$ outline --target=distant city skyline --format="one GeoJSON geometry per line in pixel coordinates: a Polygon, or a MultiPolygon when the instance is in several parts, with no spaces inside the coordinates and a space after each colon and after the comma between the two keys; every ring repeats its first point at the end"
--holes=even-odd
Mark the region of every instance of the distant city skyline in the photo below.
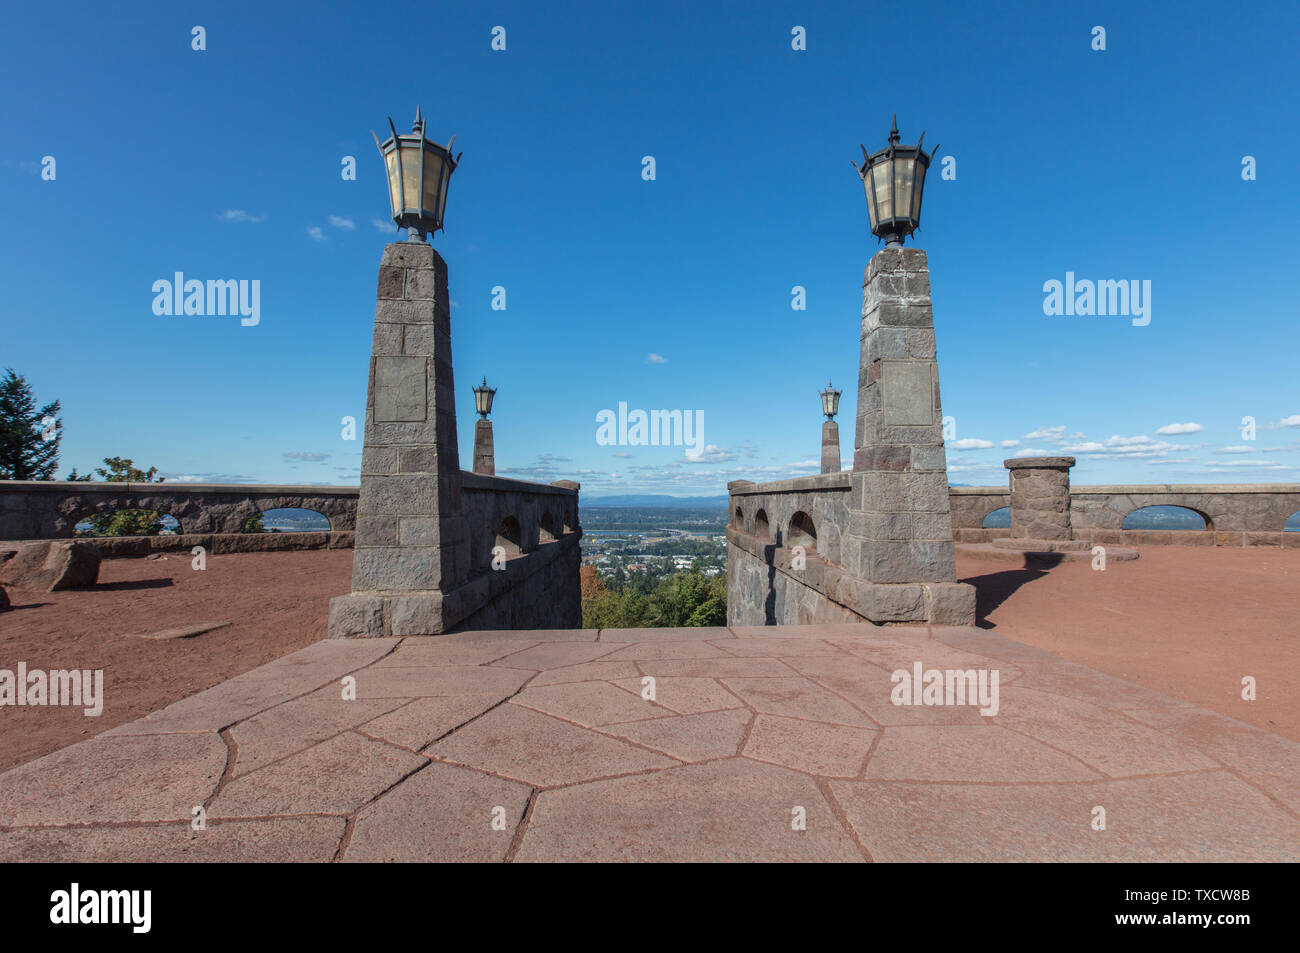
{"type": "Polygon", "coordinates": [[[377,267],[384,242],[398,240],[370,130],[407,129],[419,103],[431,137],[465,152],[450,185],[446,230],[432,241],[448,264],[461,467],[472,465],[475,383],[499,387],[493,414],[498,476],[581,482],[584,501],[633,494],[720,497],[731,479],[771,480],[819,472],[821,390],[829,377],[841,391],[841,461],[853,461],[862,270],[875,250],[861,185],[847,161],[884,145],[894,114],[904,141],[939,145],[915,244],[929,253],[950,483],[1004,486],[1006,456],[1075,455],[1074,484],[1300,482],[1300,390],[1295,384],[1294,216],[1300,185],[1289,169],[1300,135],[1289,116],[1300,85],[1290,65],[1300,10],[1266,2],[1268,31],[1208,4],[1099,2],[1080,12],[1022,4],[934,3],[921,24],[913,9],[834,2],[794,8],[498,4],[488,11],[424,5],[403,10],[401,36],[376,12],[234,2],[209,11],[145,2],[126,11],[76,3],[55,23],[38,8],[16,7],[0,48],[9,107],[1,118],[0,191],[11,224],[0,237],[0,275],[6,295],[0,363],[27,377],[39,403],[60,399],[64,431],[59,478],[121,455],[176,482],[357,484],[377,267]],[[694,428],[673,446],[636,442],[601,425],[619,407],[678,411],[694,428]],[[220,311],[186,314],[176,277],[235,284],[220,311]],[[400,69],[404,37],[423,37],[425,64],[400,69]],[[880,37],[897,37],[902,60],[880,58],[880,37]],[[1096,24],[1106,28],[1106,50],[1093,49],[1096,24]],[[1208,66],[1231,50],[1231,71],[1208,66]]]}

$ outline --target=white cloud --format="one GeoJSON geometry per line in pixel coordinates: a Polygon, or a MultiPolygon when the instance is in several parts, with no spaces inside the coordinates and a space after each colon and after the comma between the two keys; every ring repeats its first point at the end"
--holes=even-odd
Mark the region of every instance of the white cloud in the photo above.
{"type": "Polygon", "coordinates": [[[1284,447],[1254,447],[1242,445],[1233,445],[1216,449],[1210,452],[1217,455],[1230,454],[1265,453],[1283,452],[1290,448],[1284,447]]]}
{"type": "Polygon", "coordinates": [[[318,453],[303,451],[289,451],[282,454],[283,458],[309,462],[321,462],[329,459],[330,453],[318,453]]]}
{"type": "Polygon", "coordinates": [[[356,226],[354,220],[340,216],[334,215],[330,215],[328,220],[330,225],[337,228],[341,228],[347,230],[354,230],[356,226]]]}
{"type": "Polygon", "coordinates": [[[1007,440],[1002,440],[1000,444],[1002,448],[1011,448],[1019,446],[1020,441],[1015,439],[1011,439],[1007,440]]]}
{"type": "Polygon", "coordinates": [[[315,241],[325,241],[326,237],[323,232],[323,229],[319,226],[309,226],[306,230],[308,235],[315,241]]]}
{"type": "Polygon", "coordinates": [[[652,352],[647,355],[646,362],[654,364],[664,364],[669,363],[667,359],[661,355],[653,352],[652,352]]]}
{"type": "Polygon", "coordinates": [[[991,448],[995,445],[992,441],[976,438],[961,438],[963,439],[954,440],[945,444],[948,448],[960,451],[991,448]]]}
{"type": "Polygon", "coordinates": [[[736,455],[729,450],[708,443],[698,455],[686,454],[684,459],[689,463],[719,463],[736,459],[736,455]]]}
{"type": "Polygon", "coordinates": [[[1161,435],[1180,435],[1201,432],[1204,428],[1199,423],[1191,422],[1186,423],[1175,423],[1164,426],[1156,430],[1156,434],[1161,435]]]}
{"type": "Polygon", "coordinates": [[[396,225],[390,220],[384,220],[376,218],[370,218],[370,224],[379,231],[384,232],[396,232],[396,225]]]}
{"type": "Polygon", "coordinates": [[[1285,417],[1271,425],[1266,425],[1263,429],[1279,429],[1300,427],[1300,414],[1285,417]]]}
{"type": "Polygon", "coordinates": [[[233,222],[259,223],[266,220],[268,216],[255,216],[241,209],[228,209],[219,214],[217,218],[222,221],[233,222]]]}
{"type": "Polygon", "coordinates": [[[1023,448],[1015,453],[1012,457],[1043,456],[1049,456],[1053,454],[1053,451],[1039,448],[1023,448]]]}
{"type": "Polygon", "coordinates": [[[1041,428],[1024,435],[1024,439],[1059,439],[1063,437],[1066,429],[1063,425],[1053,427],[1041,428]]]}

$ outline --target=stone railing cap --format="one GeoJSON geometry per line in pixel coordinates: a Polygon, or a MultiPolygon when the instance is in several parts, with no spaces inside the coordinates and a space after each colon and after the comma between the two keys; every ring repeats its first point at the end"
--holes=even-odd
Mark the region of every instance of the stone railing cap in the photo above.
{"type": "Polygon", "coordinates": [[[1021,457],[1004,460],[1004,467],[1009,469],[1026,468],[1069,468],[1074,466],[1076,462],[1075,458],[1071,456],[1041,456],[1039,457],[1021,457]]]}

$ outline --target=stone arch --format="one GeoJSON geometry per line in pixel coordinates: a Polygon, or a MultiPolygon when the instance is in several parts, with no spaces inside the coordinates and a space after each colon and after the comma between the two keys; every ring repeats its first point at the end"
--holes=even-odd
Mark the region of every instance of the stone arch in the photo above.
{"type": "Polygon", "coordinates": [[[1282,532],[1300,532],[1300,510],[1297,510],[1288,517],[1283,523],[1282,532]]]}
{"type": "Polygon", "coordinates": [[[994,529],[1009,528],[1011,524],[1011,511],[1010,506],[1003,506],[991,510],[984,516],[981,522],[981,528],[986,529],[994,529]]]}
{"type": "Polygon", "coordinates": [[[1135,508],[1126,515],[1121,525],[1122,530],[1135,530],[1209,531],[1214,529],[1213,521],[1209,515],[1192,507],[1179,504],[1150,504],[1135,508]],[[1202,526],[1191,525],[1193,515],[1202,521],[1202,526]],[[1135,520],[1133,518],[1139,514],[1146,514],[1135,520]]]}
{"type": "MultiPolygon", "coordinates": [[[[298,505],[276,505],[259,509],[258,514],[262,519],[266,532],[272,532],[272,524],[278,524],[274,531],[285,532],[329,532],[332,528],[332,521],[328,515],[314,508],[298,505]]],[[[244,530],[241,524],[240,531],[244,530]]]]}
{"type": "Polygon", "coordinates": [[[759,508],[754,515],[754,520],[753,535],[763,539],[769,539],[771,534],[768,516],[763,508],[759,508]]]}
{"type": "Polygon", "coordinates": [[[740,504],[737,504],[733,516],[733,521],[732,525],[737,529],[743,531],[745,528],[745,523],[743,509],[740,504]]]}
{"type": "Polygon", "coordinates": [[[796,511],[790,520],[786,543],[787,547],[801,546],[808,552],[815,552],[817,548],[817,532],[812,518],[804,511],[796,511]]]}
{"type": "Polygon", "coordinates": [[[542,513],[539,523],[539,543],[547,543],[556,541],[555,525],[554,516],[548,511],[542,513]]]}
{"type": "Polygon", "coordinates": [[[516,556],[522,554],[522,533],[520,524],[517,518],[510,514],[503,518],[496,531],[494,547],[498,546],[504,549],[507,557],[516,556]]]}

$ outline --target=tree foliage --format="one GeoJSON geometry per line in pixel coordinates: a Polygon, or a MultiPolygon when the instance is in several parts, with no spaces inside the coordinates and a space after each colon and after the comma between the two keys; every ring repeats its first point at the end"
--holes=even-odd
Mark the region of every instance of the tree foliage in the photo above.
{"type": "Polygon", "coordinates": [[[57,416],[61,403],[57,400],[37,408],[32,388],[25,378],[9,368],[0,383],[0,479],[19,480],[52,480],[57,466],[62,433],[62,422],[57,416]]]}
{"type": "MultiPolygon", "coordinates": [[[[98,513],[88,518],[91,529],[78,534],[85,536],[147,536],[158,535],[163,527],[161,514],[157,510],[135,509],[124,509],[106,513],[98,513]]],[[[105,467],[96,468],[95,472],[106,482],[162,483],[166,479],[157,476],[158,470],[153,466],[146,471],[135,467],[132,459],[119,457],[104,458],[105,467]]],[[[74,470],[71,479],[78,479],[74,470]]],[[[89,475],[79,479],[90,479],[89,475]]]]}
{"type": "Polygon", "coordinates": [[[583,567],[581,585],[584,628],[672,627],[725,625],[726,615],[725,578],[721,575],[705,578],[698,565],[662,579],[647,591],[637,584],[639,574],[634,574],[629,584],[616,589],[591,566],[583,567]]]}

